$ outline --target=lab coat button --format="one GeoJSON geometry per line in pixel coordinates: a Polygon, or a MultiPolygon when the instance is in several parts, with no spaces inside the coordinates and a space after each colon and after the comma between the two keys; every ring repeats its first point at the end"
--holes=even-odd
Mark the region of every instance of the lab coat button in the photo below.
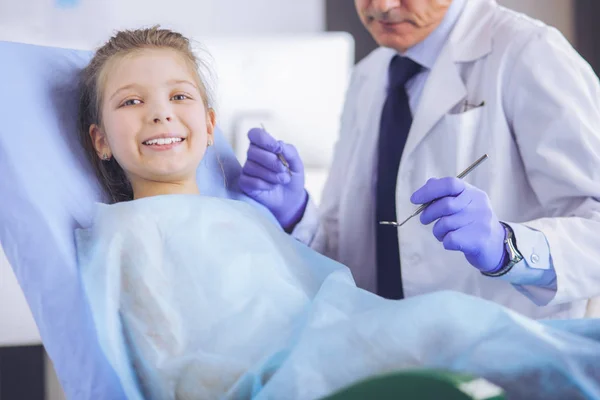
{"type": "Polygon", "coordinates": [[[540,257],[536,254],[532,254],[530,258],[531,262],[534,264],[538,263],[540,259],[540,257]]]}

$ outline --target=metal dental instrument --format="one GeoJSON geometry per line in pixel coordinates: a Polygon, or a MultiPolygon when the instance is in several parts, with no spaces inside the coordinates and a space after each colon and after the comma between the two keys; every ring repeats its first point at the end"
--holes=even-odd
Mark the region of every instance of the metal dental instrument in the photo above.
{"type": "MultiPolygon", "coordinates": [[[[291,170],[289,166],[289,164],[285,158],[282,153],[276,153],[281,163],[286,167],[287,171],[290,175],[290,176],[292,175],[291,170]]],[[[261,127],[265,132],[266,130],[263,124],[261,122],[261,127]]]]}
{"type": "MultiPolygon", "coordinates": [[[[414,217],[420,214],[423,210],[437,200],[434,200],[420,206],[408,217],[403,221],[401,223],[389,221],[380,221],[380,225],[389,225],[397,227],[401,227],[407,222],[414,217]]],[[[457,178],[460,179],[464,178],[466,176],[488,158],[488,154],[485,154],[458,175],[457,178]]]]}

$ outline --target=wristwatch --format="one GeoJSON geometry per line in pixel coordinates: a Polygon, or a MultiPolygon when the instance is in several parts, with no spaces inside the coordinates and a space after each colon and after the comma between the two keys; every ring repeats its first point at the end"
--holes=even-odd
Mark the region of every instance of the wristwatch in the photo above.
{"type": "Polygon", "coordinates": [[[500,222],[505,229],[506,237],[504,241],[506,251],[508,255],[506,263],[500,270],[490,273],[482,272],[485,276],[494,277],[499,277],[509,272],[513,267],[516,264],[523,260],[523,257],[516,247],[516,242],[513,230],[505,223],[500,222]]]}

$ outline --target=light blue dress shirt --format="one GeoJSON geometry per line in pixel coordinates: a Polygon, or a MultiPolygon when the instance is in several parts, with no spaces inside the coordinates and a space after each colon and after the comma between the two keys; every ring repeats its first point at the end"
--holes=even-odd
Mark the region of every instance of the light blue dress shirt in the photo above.
{"type": "MultiPolygon", "coordinates": [[[[519,252],[523,255],[524,259],[513,267],[508,273],[498,278],[512,283],[520,290],[525,290],[520,286],[537,286],[556,290],[556,274],[553,266],[548,243],[543,233],[518,224],[507,224],[513,229],[519,252]]],[[[442,50],[467,0],[453,0],[442,22],[426,39],[409,49],[401,55],[409,58],[418,63],[423,67],[422,71],[413,78],[406,84],[406,88],[412,113],[416,112],[424,86],[438,56],[442,50]]]]}

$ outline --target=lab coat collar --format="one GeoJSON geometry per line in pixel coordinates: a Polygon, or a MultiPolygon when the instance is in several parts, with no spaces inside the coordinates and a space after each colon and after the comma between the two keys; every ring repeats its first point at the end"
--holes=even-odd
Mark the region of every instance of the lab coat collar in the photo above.
{"type": "Polygon", "coordinates": [[[428,78],[416,111],[401,161],[401,166],[408,162],[411,154],[440,120],[458,104],[467,97],[467,91],[460,75],[460,63],[473,61],[484,56],[492,50],[492,39],[491,20],[496,5],[494,0],[467,0],[461,15],[433,67],[428,78]]]}
{"type": "MultiPolygon", "coordinates": [[[[456,62],[469,62],[474,61],[490,53],[492,49],[492,27],[491,20],[493,16],[493,10],[497,5],[495,0],[464,0],[464,4],[456,4],[454,9],[459,9],[460,14],[455,22],[450,18],[444,23],[450,26],[451,31],[448,36],[444,29],[437,35],[442,35],[448,39],[435,47],[438,53],[444,52],[448,47],[452,47],[452,59],[456,62]]],[[[375,77],[386,82],[387,74],[379,74],[379,70],[373,75],[374,69],[387,70],[392,57],[398,54],[397,50],[385,47],[381,47],[376,51],[380,53],[377,58],[378,65],[371,64],[368,68],[363,68],[359,74],[359,78],[375,77]]],[[[439,54],[434,54],[433,60],[434,64],[430,66],[429,58],[421,55],[420,45],[419,44],[410,49],[404,54],[418,63],[430,69],[434,66],[439,54]]],[[[421,44],[429,44],[428,38],[421,44]]]]}
{"type": "Polygon", "coordinates": [[[438,56],[445,45],[453,28],[460,17],[463,9],[467,0],[453,0],[444,18],[438,27],[424,40],[410,48],[400,55],[407,57],[428,69],[432,69],[438,56]]]}
{"type": "Polygon", "coordinates": [[[452,47],[453,57],[454,61],[458,63],[463,62],[471,62],[483,57],[490,53],[492,49],[493,24],[491,20],[494,14],[494,9],[498,7],[495,0],[467,0],[465,7],[451,34],[448,42],[448,46],[452,47]]]}

